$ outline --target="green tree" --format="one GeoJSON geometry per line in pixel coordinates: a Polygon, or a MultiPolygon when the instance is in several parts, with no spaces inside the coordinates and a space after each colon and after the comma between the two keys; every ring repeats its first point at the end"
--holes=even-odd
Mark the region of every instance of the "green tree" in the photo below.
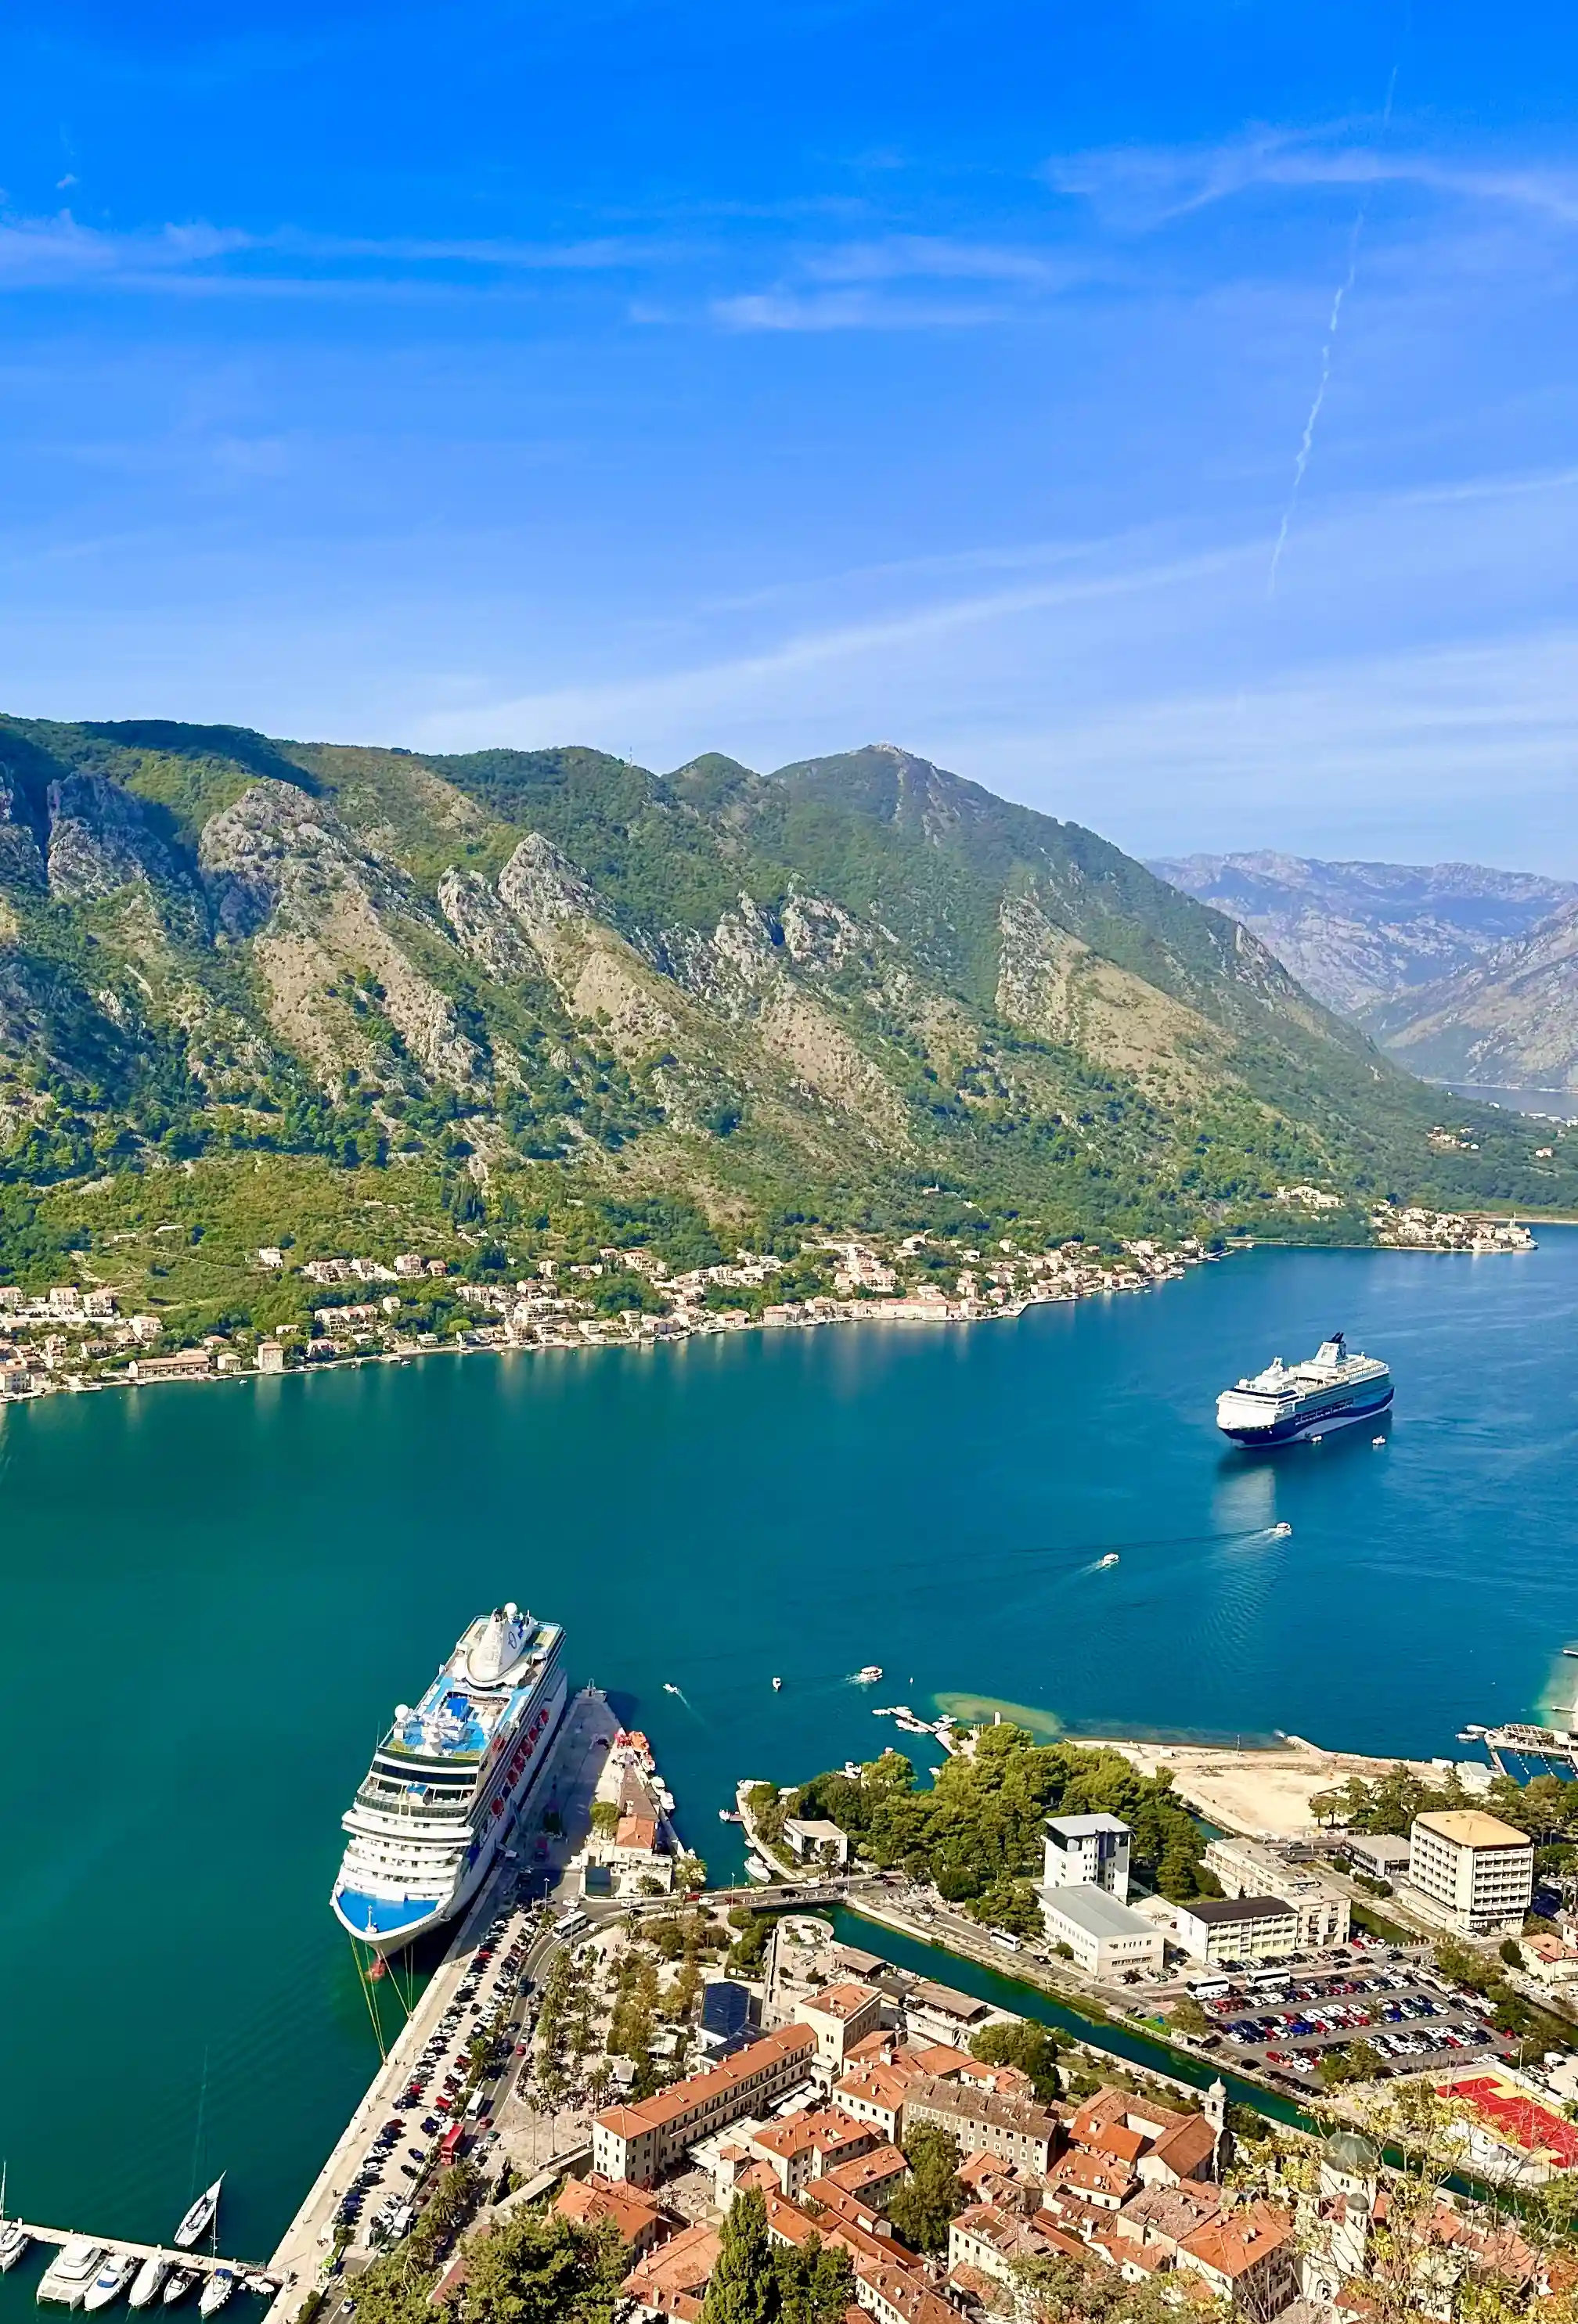
{"type": "Polygon", "coordinates": [[[772,2254],[781,2324],[843,2324],[844,2316],[856,2300],[852,2259],[844,2247],[826,2244],[815,2234],[803,2244],[774,2246],[772,2254]]]}
{"type": "Polygon", "coordinates": [[[1058,2042],[1051,2030],[1026,2019],[990,2025],[971,2037],[971,2054],[985,2064],[1015,2066],[1030,2077],[1037,2098],[1047,2102],[1059,2096],[1058,2042]]]}
{"type": "Polygon", "coordinates": [[[780,2311],[780,2283],[768,2232],[765,2200],[761,2189],[752,2188],[736,2194],[722,2225],[718,2259],[709,2281],[702,2310],[701,2324],[774,2324],[780,2311]]]}
{"type": "Polygon", "coordinates": [[[474,2237],[466,2246],[467,2280],[460,2301],[460,2324],[611,2324],[620,2304],[619,2286],[629,2266],[629,2250],[611,2229],[586,2229],[554,2216],[527,2213],[495,2224],[491,2232],[474,2237]]]}
{"type": "Polygon", "coordinates": [[[938,2252],[947,2247],[949,2222],[965,2207],[967,2194],[957,2174],[961,2150],[953,2136],[935,2125],[918,2125],[903,2142],[909,2174],[890,2201],[888,2216],[895,2230],[918,2252],[938,2252]]]}

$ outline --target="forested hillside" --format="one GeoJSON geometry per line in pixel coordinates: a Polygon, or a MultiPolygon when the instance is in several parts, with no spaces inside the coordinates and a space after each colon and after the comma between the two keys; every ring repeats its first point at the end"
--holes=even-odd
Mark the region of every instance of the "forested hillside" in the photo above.
{"type": "MultiPolygon", "coordinates": [[[[504,1266],[548,1232],[669,1243],[683,1253],[796,1239],[812,1226],[1019,1228],[1020,1238],[1297,1231],[1275,1188],[1312,1182],[1350,1197],[1573,1204],[1578,1176],[1512,1120],[1453,1113],[1458,1143],[1431,1142],[1442,1102],[1311,1000],[1256,938],[1084,829],[1020,808],[888,744],[759,774],[712,755],[663,777],[587,749],[428,757],[144,721],[72,725],[0,719],[0,1213],[5,1275],[35,1283],[122,1240],[160,1297],[207,1309],[250,1297],[237,1273],[254,1245],[293,1237],[298,1254],[402,1244],[444,1230],[494,1245],[504,1266]]],[[[1361,1211],[1343,1209],[1325,1232],[1361,1233],[1361,1211]]]]}

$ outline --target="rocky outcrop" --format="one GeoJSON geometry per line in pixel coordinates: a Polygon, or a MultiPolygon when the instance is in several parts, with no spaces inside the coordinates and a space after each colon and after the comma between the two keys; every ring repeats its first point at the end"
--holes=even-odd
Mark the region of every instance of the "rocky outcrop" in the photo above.
{"type": "Polygon", "coordinates": [[[473,869],[452,868],[444,874],[438,891],[439,906],[460,947],[492,976],[510,984],[538,973],[540,964],[521,928],[492,885],[473,869]]]}
{"type": "Polygon", "coordinates": [[[595,891],[558,848],[543,835],[530,832],[513,852],[499,875],[498,892],[539,950],[551,950],[557,936],[569,924],[601,921],[602,916],[595,891]]]}
{"type": "Polygon", "coordinates": [[[481,1049],[461,1031],[450,1001],[414,964],[401,937],[401,922],[438,927],[409,881],[389,863],[362,849],[322,803],[290,786],[262,782],[210,820],[202,835],[198,856],[218,927],[233,938],[251,936],[271,999],[271,1019],[281,1038],[310,1056],[325,1074],[354,1061],[360,1068],[372,1062],[372,1051],[341,1002],[337,984],[346,972],[370,987],[376,1003],[427,1074],[460,1087],[475,1082],[484,1062],[481,1049]]]}
{"type": "Polygon", "coordinates": [[[78,773],[51,783],[48,792],[49,825],[47,873],[50,893],[59,900],[73,903],[106,897],[135,881],[180,893],[184,900],[192,898],[193,885],[188,866],[178,860],[157,826],[153,814],[143,800],[100,775],[78,773]]]}

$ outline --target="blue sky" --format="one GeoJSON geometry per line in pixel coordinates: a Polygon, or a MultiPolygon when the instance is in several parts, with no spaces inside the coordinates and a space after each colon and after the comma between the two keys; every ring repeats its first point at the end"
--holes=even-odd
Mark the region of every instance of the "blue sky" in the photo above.
{"type": "Polygon", "coordinates": [[[715,747],[759,765],[888,738],[1146,853],[1251,846],[1578,870],[1577,12],[1555,1],[1209,0],[861,5],[855,0],[564,0],[564,5],[14,0],[0,27],[0,705],[27,715],[213,718],[297,736],[449,748],[586,741],[661,767],[715,747]]]}

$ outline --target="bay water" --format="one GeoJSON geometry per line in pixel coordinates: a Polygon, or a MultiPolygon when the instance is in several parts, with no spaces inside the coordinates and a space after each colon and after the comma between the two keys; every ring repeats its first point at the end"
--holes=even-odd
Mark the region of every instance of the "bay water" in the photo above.
{"type": "MultiPolygon", "coordinates": [[[[1578,1231],[1542,1227],[1535,1253],[1481,1257],[1261,1250],[1193,1270],[1183,1283],[969,1327],[849,1326],[691,1341],[653,1350],[442,1358],[317,1376],[56,1397],[0,1416],[0,1740],[6,1776],[0,1879],[0,2137],[13,2214],[134,2238],[167,2237],[198,2178],[227,2170],[224,2247],[266,2258],[377,2061],[365,1997],[327,1904],[345,1809],[395,1700],[411,1700],[471,1616],[508,1597],[565,1621],[572,1680],[597,1682],[652,1738],[687,1838],[718,1874],[739,1866],[738,1834],[716,1819],[741,1775],[789,1781],[895,1739],[874,1702],[1017,1708],[1041,1731],[1258,1740],[1285,1730],[1355,1750],[1461,1756],[1460,1726],[1568,1709],[1578,1669],[1560,1650],[1578,1631],[1578,1231]],[[1393,1365],[1398,1400],[1378,1449],[1366,1427],[1269,1457],[1228,1448],[1212,1424],[1216,1389],[1278,1352],[1294,1360],[1336,1327],[1393,1365]],[[874,1691],[851,1683],[864,1663],[884,1667],[874,1691]]],[[[32,2275],[19,2270],[0,2307],[30,2300],[32,2275]]]]}

